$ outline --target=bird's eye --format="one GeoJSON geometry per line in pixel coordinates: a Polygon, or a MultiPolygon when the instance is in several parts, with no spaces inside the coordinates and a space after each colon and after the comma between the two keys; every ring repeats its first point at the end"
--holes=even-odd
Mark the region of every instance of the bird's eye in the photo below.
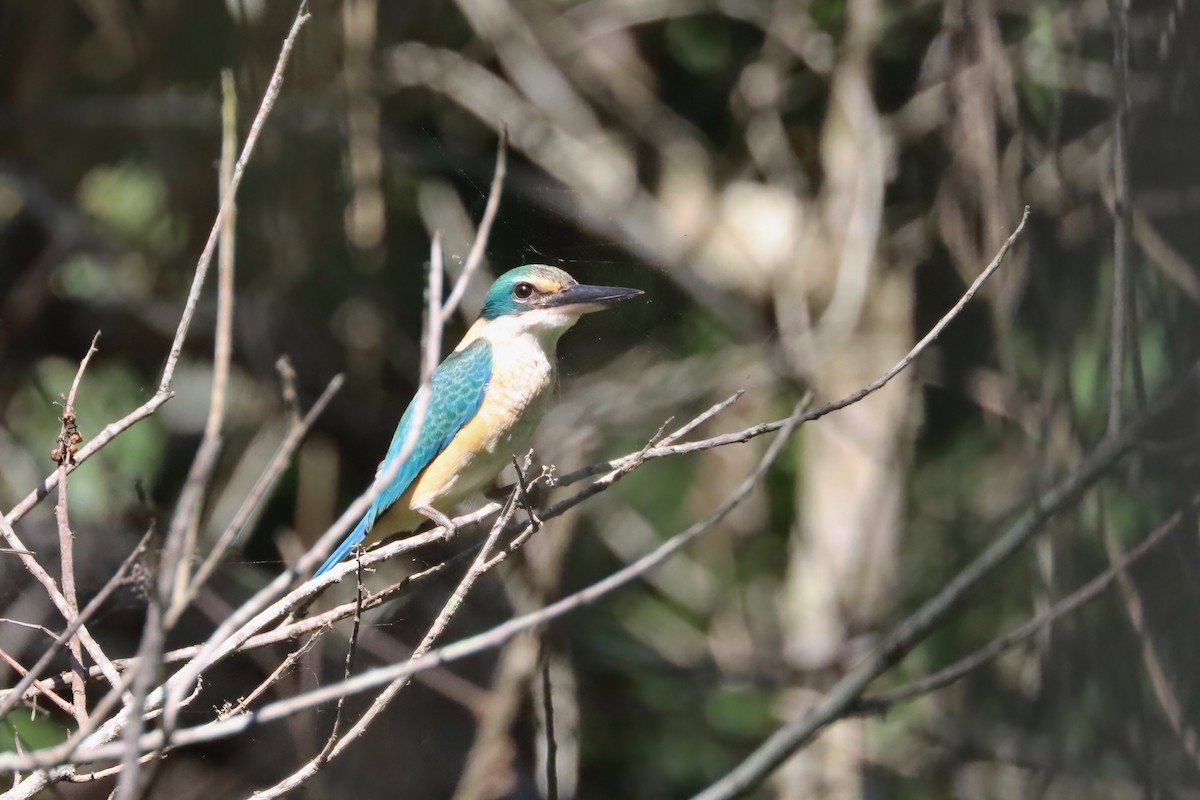
{"type": "Polygon", "coordinates": [[[522,282],[515,285],[513,292],[515,297],[521,300],[527,300],[534,294],[534,288],[530,283],[522,282]]]}

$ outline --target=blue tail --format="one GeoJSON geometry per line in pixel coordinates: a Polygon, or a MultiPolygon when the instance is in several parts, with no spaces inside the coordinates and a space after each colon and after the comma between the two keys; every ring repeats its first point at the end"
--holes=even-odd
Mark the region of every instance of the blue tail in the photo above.
{"type": "Polygon", "coordinates": [[[313,578],[318,577],[333,567],[349,554],[365,537],[367,530],[367,518],[365,517],[356,527],[342,542],[318,570],[314,573],[313,578]]]}

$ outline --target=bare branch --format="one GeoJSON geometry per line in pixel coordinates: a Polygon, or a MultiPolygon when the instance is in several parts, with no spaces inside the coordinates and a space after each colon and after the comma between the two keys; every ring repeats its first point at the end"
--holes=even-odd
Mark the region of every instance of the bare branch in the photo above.
{"type": "MultiPolygon", "coordinates": [[[[955,304],[903,358],[873,382],[838,400],[830,402],[808,411],[798,411],[794,421],[801,423],[814,421],[836,411],[854,404],[883,387],[909,366],[944,330],[961,312],[991,275],[999,268],[1006,255],[1022,233],[1029,215],[1027,206],[1019,223],[992,260],[955,304]]],[[[794,420],[790,417],[784,419],[752,426],[741,431],[714,437],[701,441],[655,448],[608,462],[591,466],[564,476],[559,481],[559,485],[568,485],[601,472],[621,467],[633,459],[648,460],[706,449],[727,444],[745,442],[752,438],[781,429],[794,420]]]]}
{"type": "Polygon", "coordinates": [[[284,41],[272,75],[232,173],[204,247],[198,260],[193,281],[159,385],[159,394],[170,394],[174,374],[199,298],[200,293],[227,217],[232,214],[237,192],[245,170],[267,118],[271,112],[282,88],[285,70],[300,30],[310,17],[307,8],[307,1],[303,0],[284,41]]]}
{"type": "MultiPolygon", "coordinates": [[[[92,357],[97,351],[96,345],[101,333],[97,332],[79,366],[62,409],[60,432],[55,455],[59,465],[58,495],[55,514],[59,537],[62,590],[69,613],[65,618],[68,625],[78,616],[78,609],[73,552],[74,538],[69,522],[66,474],[67,467],[72,461],[81,437],[78,431],[74,403],[82,377],[92,357]]],[[[87,715],[87,701],[84,674],[74,673],[72,680],[72,694],[75,718],[81,724],[87,715]]],[[[70,638],[68,648],[76,664],[83,665],[82,647],[77,633],[70,638]]]]}
{"type": "MultiPolygon", "coordinates": [[[[162,651],[166,632],[163,603],[167,600],[173,584],[173,574],[162,572],[159,576],[157,592],[150,592],[147,612],[143,628],[143,633],[137,656],[137,666],[131,671],[132,681],[131,699],[124,707],[128,720],[122,732],[122,743],[124,750],[114,800],[132,800],[138,795],[141,760],[137,745],[145,723],[143,715],[147,705],[147,697],[157,677],[162,661],[162,651]]],[[[164,736],[169,738],[169,731],[164,731],[164,736]]]]}
{"type": "MultiPolygon", "coordinates": [[[[35,696],[39,695],[45,697],[69,715],[82,720],[78,715],[77,709],[61,697],[44,683],[33,679],[35,673],[31,670],[27,670],[14,658],[7,653],[4,649],[0,647],[0,658],[8,664],[23,680],[28,679],[30,684],[36,689],[35,696]]],[[[71,677],[76,677],[74,672],[71,677]]]]}
{"type": "Polygon", "coordinates": [[[542,521],[537,515],[532,501],[529,494],[529,485],[526,478],[526,470],[530,464],[532,449],[526,457],[526,464],[524,469],[515,454],[512,457],[511,462],[516,473],[517,479],[515,488],[522,507],[526,513],[530,527],[534,533],[541,527],[542,521]]]}
{"type": "Polygon", "coordinates": [[[497,213],[506,172],[507,154],[507,132],[502,129],[498,141],[495,168],[484,213],[463,269],[441,310],[441,325],[445,324],[460,305],[472,275],[482,263],[484,251],[497,213]]]}
{"type": "Polygon", "coordinates": [[[977,557],[945,584],[943,588],[892,630],[879,647],[834,685],[826,695],[801,718],[780,727],[731,772],[695,796],[694,800],[722,800],[738,796],[761,782],[784,761],[819,734],[829,724],[847,715],[870,683],[900,661],[954,611],[958,608],[969,593],[1033,539],[1051,517],[1078,501],[1132,446],[1164,409],[1168,407],[1194,378],[1189,376],[1177,390],[1163,397],[1146,413],[1128,426],[1115,438],[1105,438],[1080,465],[1053,487],[1033,500],[1025,511],[977,557]]]}
{"type": "Polygon", "coordinates": [[[1128,140],[1130,124],[1127,82],[1129,53],[1128,24],[1129,0],[1108,0],[1114,35],[1114,65],[1117,83],[1114,135],[1112,143],[1112,161],[1115,214],[1114,225],[1114,267],[1110,348],[1108,430],[1110,436],[1115,435],[1122,425],[1122,402],[1127,347],[1131,342],[1131,315],[1134,309],[1132,294],[1134,286],[1131,276],[1130,252],[1131,206],[1132,201],[1128,157],[1128,140]]]}
{"type": "Polygon", "coordinates": [[[290,462],[295,451],[315,422],[344,382],[343,375],[337,375],[330,382],[317,400],[305,415],[291,423],[288,431],[268,466],[259,477],[236,513],[192,578],[185,600],[189,604],[211,576],[229,549],[243,532],[251,526],[266,499],[270,496],[279,479],[290,462]]]}
{"type": "MultiPolygon", "coordinates": [[[[223,445],[222,430],[225,416],[232,351],[232,335],[234,292],[234,265],[236,218],[236,201],[231,200],[228,212],[222,220],[219,237],[217,311],[210,404],[202,439],[177,503],[167,537],[168,542],[183,539],[175,574],[175,582],[166,618],[168,626],[172,625],[190,599],[188,590],[190,562],[196,547],[203,499],[223,445]]],[[[219,176],[219,194],[223,201],[230,191],[237,145],[237,100],[232,71],[227,69],[221,73],[222,98],[222,143],[219,176]]]]}
{"type": "Polygon", "coordinates": [[[444,278],[443,252],[440,231],[434,231],[430,247],[430,266],[428,276],[426,324],[424,335],[423,356],[421,366],[421,384],[427,384],[441,359],[441,349],[444,321],[441,309],[444,278]]]}
{"type": "Polygon", "coordinates": [[[51,661],[58,650],[96,611],[100,606],[123,581],[130,568],[145,552],[147,543],[152,533],[153,528],[144,535],[137,545],[124,560],[116,572],[92,598],[82,611],[77,615],[43,652],[38,660],[13,688],[0,694],[0,719],[4,718],[23,698],[36,677],[51,661]]]}
{"type": "Polygon", "coordinates": [[[69,391],[64,408],[64,412],[68,408],[73,410],[76,395],[84,373],[94,354],[98,352],[97,343],[101,333],[97,331],[93,338],[88,350],[81,361],[69,391]]]}
{"type": "Polygon", "coordinates": [[[690,433],[698,427],[725,410],[739,400],[745,392],[744,388],[739,390],[724,400],[715,404],[708,409],[656,443],[659,447],[669,445],[690,433]]]}
{"type": "Polygon", "coordinates": [[[322,635],[331,628],[328,623],[321,626],[297,649],[288,654],[275,670],[253,690],[227,710],[222,710],[218,715],[218,719],[225,719],[245,712],[251,704],[290,670],[293,665],[317,643],[322,635]]]}
{"type": "Polygon", "coordinates": [[[546,784],[546,800],[558,800],[557,749],[554,726],[554,713],[549,652],[543,639],[543,647],[541,671],[542,702],[544,723],[546,784]]]}
{"type": "MultiPolygon", "coordinates": [[[[356,592],[353,622],[346,655],[343,676],[343,680],[347,680],[353,673],[354,662],[359,640],[361,625],[364,590],[361,561],[357,559],[356,592]]],[[[317,760],[321,764],[325,763],[330,757],[339,738],[339,733],[345,706],[345,697],[337,702],[334,722],[329,736],[317,760]]]]}
{"type": "MultiPolygon", "coordinates": [[[[1177,683],[1171,679],[1159,649],[1153,638],[1153,633],[1148,629],[1142,592],[1126,570],[1128,556],[1121,556],[1120,545],[1109,521],[1103,517],[1101,523],[1105,550],[1111,563],[1110,570],[1116,577],[1127,616],[1140,642],[1140,655],[1154,695],[1163,714],[1184,751],[1196,762],[1200,762],[1200,734],[1190,720],[1186,710],[1186,702],[1177,683]]],[[[1183,518],[1183,512],[1179,512],[1155,532],[1160,536],[1174,529],[1183,518]]],[[[1186,510],[1192,512],[1200,503],[1200,497],[1194,497],[1186,510]]]]}
{"type": "MultiPolygon", "coordinates": [[[[1177,529],[1184,518],[1184,511],[1178,511],[1154,530],[1141,542],[1123,554],[1115,554],[1108,568],[1047,610],[952,664],[932,674],[892,690],[862,698],[853,707],[853,713],[881,714],[897,703],[923,696],[951,685],[1010,649],[1101,595],[1120,575],[1177,529]]],[[[1194,509],[1200,500],[1197,496],[1188,509],[1194,509]]]]}

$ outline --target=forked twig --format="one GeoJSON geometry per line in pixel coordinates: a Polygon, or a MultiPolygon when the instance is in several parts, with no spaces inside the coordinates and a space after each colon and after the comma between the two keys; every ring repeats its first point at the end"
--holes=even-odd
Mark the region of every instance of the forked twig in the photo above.
{"type": "MultiPolygon", "coordinates": [[[[82,439],[78,431],[75,408],[76,395],[84,373],[97,348],[96,344],[101,334],[97,331],[78,368],[62,408],[60,432],[55,455],[58,466],[59,481],[55,515],[59,537],[62,591],[69,614],[65,616],[68,626],[78,615],[78,606],[73,553],[74,537],[69,521],[67,485],[67,467],[74,459],[78,444],[82,439]]],[[[74,713],[77,722],[82,724],[87,715],[86,681],[84,674],[74,673],[72,680],[72,693],[74,713]]],[[[77,665],[83,665],[83,648],[77,632],[68,643],[68,649],[77,665]]]]}

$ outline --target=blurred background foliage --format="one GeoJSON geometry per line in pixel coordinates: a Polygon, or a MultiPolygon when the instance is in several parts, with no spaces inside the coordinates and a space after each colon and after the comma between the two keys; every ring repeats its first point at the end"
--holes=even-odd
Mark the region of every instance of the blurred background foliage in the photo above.
{"type": "MultiPolygon", "coordinates": [[[[235,360],[226,443],[201,532],[202,547],[223,529],[283,434],[284,411],[274,362],[289,356],[306,406],[336,372],[348,376],[251,536],[171,639],[191,644],[314,539],[369,482],[417,377],[425,269],[433,229],[443,232],[451,275],[460,269],[485,202],[500,129],[511,136],[509,176],[487,254],[489,275],[528,261],[561,265],[581,280],[642,287],[644,300],[582,322],[561,344],[561,399],[539,432],[537,458],[564,471],[639,448],[670,416],[678,423],[740,388],[746,395],[701,432],[727,431],[784,415],[806,389],[827,400],[864,385],[897,360],[956,300],[1030,206],[1029,228],[996,280],[904,378],[867,402],[807,427],[761,486],[724,524],[641,582],[493,655],[434,673],[399,699],[371,733],[302,792],[309,797],[519,798],[540,796],[540,657],[553,675],[561,798],[684,798],[727,772],[783,720],[794,718],[907,612],[935,592],[1051,480],[1078,462],[1107,428],[1114,277],[1114,118],[1127,101],[1133,333],[1122,393],[1128,415],[1181,378],[1197,356],[1200,240],[1200,12],[1182,0],[1136,0],[1128,10],[1129,75],[1114,69],[1115,22],[1104,0],[437,0],[315,0],[278,104],[238,197],[235,360]]],[[[76,406],[87,438],[152,395],[216,204],[221,69],[232,68],[245,132],[295,8],[281,1],[68,0],[3,5],[0,26],[0,500],[10,508],[50,469],[59,400],[96,330],[103,332],[76,406]]],[[[1174,797],[1199,795],[1196,529],[1191,519],[1106,595],[951,687],[873,718],[839,722],[756,794],[794,798],[1174,797]]],[[[1127,548],[1196,492],[1195,405],[1156,426],[1141,447],[893,672],[895,684],[938,669],[1041,611],[1108,565],[1105,536],[1127,548]]],[[[450,632],[459,637],[597,580],[707,513],[748,471],[766,445],[760,441],[651,464],[535,537],[520,559],[477,589],[450,632]]],[[[70,484],[83,594],[100,586],[146,528],[170,513],[203,430],[211,372],[214,294],[210,284],[169,404],[75,472],[70,484]]],[[[172,754],[155,796],[240,796],[283,775],[319,749],[332,714],[327,710],[226,743],[172,754]]],[[[368,621],[359,666],[401,659],[441,604],[452,579],[421,588],[368,621]]],[[[26,664],[46,635],[8,619],[58,627],[53,610],[12,559],[0,557],[0,647],[26,664]]],[[[94,631],[113,653],[134,652],[144,597],[133,585],[108,602],[94,631]]],[[[204,687],[214,706],[249,690],[278,662],[275,655],[234,661],[204,687]]],[[[66,722],[16,712],[0,724],[0,747],[53,742],[66,722]]],[[[329,637],[279,691],[338,679],[344,638],[329,637]]],[[[52,511],[46,503],[20,524],[25,539],[54,562],[52,511]]],[[[108,784],[62,787],[65,797],[107,796],[108,784]]],[[[480,307],[486,274],[466,294],[468,316],[480,307]]]]}

